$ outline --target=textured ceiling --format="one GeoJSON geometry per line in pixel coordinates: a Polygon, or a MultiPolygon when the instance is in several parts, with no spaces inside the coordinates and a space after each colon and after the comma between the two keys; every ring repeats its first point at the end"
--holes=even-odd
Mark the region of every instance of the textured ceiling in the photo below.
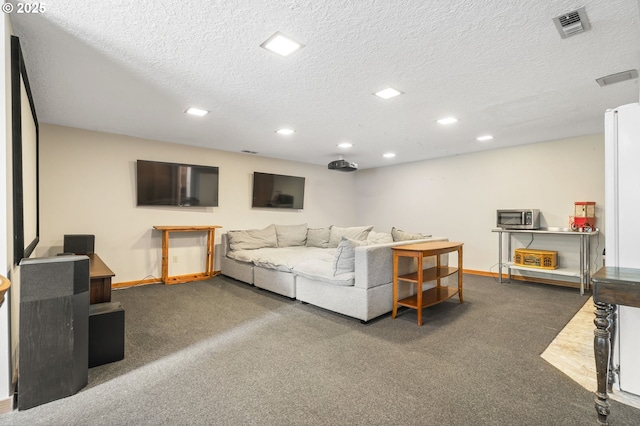
{"type": "Polygon", "coordinates": [[[640,67],[640,23],[637,0],[536,1],[404,0],[173,1],[167,0],[107,1],[57,0],[47,3],[44,14],[10,14],[15,33],[20,37],[39,120],[49,123],[231,151],[251,150],[264,156],[325,165],[340,155],[359,164],[360,169],[602,132],[604,110],[639,100],[638,79],[600,88],[595,78],[640,67]],[[581,6],[585,6],[592,30],[562,40],[551,19],[581,6]],[[283,59],[258,46],[277,30],[293,37],[307,47],[283,59]],[[385,101],[371,94],[390,85],[405,94],[385,101]],[[212,111],[201,119],[182,113],[190,105],[212,111]],[[445,127],[434,121],[449,114],[458,117],[459,123],[445,127]],[[276,135],[275,130],[286,126],[297,130],[292,136],[276,135]],[[492,142],[479,143],[474,138],[487,133],[495,136],[492,142]],[[347,140],[355,145],[349,150],[341,150],[336,144],[347,140]],[[382,158],[384,152],[396,152],[395,159],[382,158]]]}

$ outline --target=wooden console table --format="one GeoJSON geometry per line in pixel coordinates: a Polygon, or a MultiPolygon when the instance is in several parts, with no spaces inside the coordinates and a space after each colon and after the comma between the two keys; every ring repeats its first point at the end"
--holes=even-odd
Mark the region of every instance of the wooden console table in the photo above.
{"type": "Polygon", "coordinates": [[[392,318],[396,318],[398,306],[404,306],[417,310],[417,325],[422,326],[422,309],[445,301],[457,294],[461,303],[463,303],[462,284],[463,246],[462,242],[433,241],[392,247],[393,253],[393,305],[392,318]],[[399,257],[414,258],[417,262],[417,271],[409,274],[399,275],[399,257]],[[416,294],[398,301],[399,291],[399,281],[413,282],[417,285],[416,294]],[[440,255],[457,251],[458,267],[441,266],[440,255]],[[458,272],[458,288],[441,286],[441,279],[458,272]],[[436,255],[436,266],[423,270],[423,258],[436,255]],[[436,287],[422,291],[422,283],[436,280],[436,287]]]}
{"type": "Polygon", "coordinates": [[[596,309],[594,323],[596,327],[594,334],[594,350],[597,378],[597,390],[595,394],[595,406],[598,416],[599,424],[608,425],[607,417],[610,413],[607,391],[611,391],[611,385],[613,381],[612,340],[615,335],[617,305],[622,305],[634,307],[640,307],[640,269],[613,267],[603,267],[592,276],[593,298],[596,309]]]}
{"type": "Polygon", "coordinates": [[[214,271],[214,247],[215,229],[222,226],[154,226],[154,229],[162,231],[162,281],[166,284],[173,284],[208,279],[216,275],[214,271]],[[207,232],[207,247],[206,267],[204,272],[177,276],[169,276],[168,272],[169,260],[169,232],[207,232]]]}
{"type": "Polygon", "coordinates": [[[93,253],[90,253],[86,255],[89,257],[90,279],[90,304],[102,303],[111,301],[111,285],[112,277],[115,276],[114,272],[107,266],[97,254],[93,253]]]}

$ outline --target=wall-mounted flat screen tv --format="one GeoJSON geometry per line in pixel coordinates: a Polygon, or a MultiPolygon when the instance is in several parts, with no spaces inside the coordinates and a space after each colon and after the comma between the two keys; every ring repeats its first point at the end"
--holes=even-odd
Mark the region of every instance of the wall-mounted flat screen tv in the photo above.
{"type": "Polygon", "coordinates": [[[252,207],[261,208],[280,208],[303,209],[304,203],[304,199],[305,177],[300,177],[274,174],[254,172],[253,179],[252,207]]]}
{"type": "Polygon", "coordinates": [[[137,206],[170,206],[193,207],[214,207],[218,205],[219,167],[141,160],[137,160],[136,171],[137,206]]]}

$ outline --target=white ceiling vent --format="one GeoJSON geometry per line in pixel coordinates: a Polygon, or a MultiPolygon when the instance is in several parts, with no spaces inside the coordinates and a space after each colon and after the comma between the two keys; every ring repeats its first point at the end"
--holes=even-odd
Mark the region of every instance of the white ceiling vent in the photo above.
{"type": "Polygon", "coordinates": [[[635,69],[630,70],[602,77],[595,80],[600,86],[604,86],[617,83],[624,81],[633,79],[638,78],[638,71],[635,69]]]}
{"type": "Polygon", "coordinates": [[[555,18],[553,18],[554,23],[560,34],[561,38],[566,38],[591,29],[584,6],[574,11],[569,12],[555,18]]]}

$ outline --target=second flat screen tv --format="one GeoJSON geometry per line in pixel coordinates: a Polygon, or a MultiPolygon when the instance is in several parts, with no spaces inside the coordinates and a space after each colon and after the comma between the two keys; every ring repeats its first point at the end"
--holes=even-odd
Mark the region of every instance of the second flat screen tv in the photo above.
{"type": "Polygon", "coordinates": [[[150,161],[137,159],[136,172],[137,206],[169,206],[192,207],[218,207],[218,195],[219,173],[219,167],[150,161]]]}
{"type": "Polygon", "coordinates": [[[280,208],[303,209],[304,201],[305,177],[300,177],[274,174],[254,172],[253,179],[252,207],[263,208],[280,208]]]}

